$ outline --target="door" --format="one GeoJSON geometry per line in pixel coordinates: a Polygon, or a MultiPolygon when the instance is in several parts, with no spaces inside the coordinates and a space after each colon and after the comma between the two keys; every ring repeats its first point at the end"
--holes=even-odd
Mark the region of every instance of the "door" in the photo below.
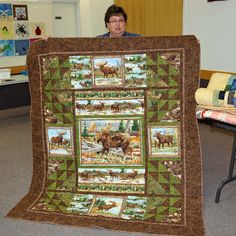
{"type": "Polygon", "coordinates": [[[128,32],[137,33],[143,35],[145,35],[145,0],[115,0],[115,4],[119,6],[122,6],[126,12],[128,16],[127,22],[126,29],[128,32]]]}
{"type": "Polygon", "coordinates": [[[114,0],[115,4],[122,6],[128,14],[127,31],[135,33],[139,33],[144,36],[159,36],[178,35],[182,35],[183,13],[183,0],[114,0]]]}
{"type": "Polygon", "coordinates": [[[59,3],[53,3],[53,37],[76,37],[77,35],[77,25],[78,25],[76,21],[76,4],[74,3],[61,3],[57,2],[59,3]]]}
{"type": "Polygon", "coordinates": [[[145,34],[151,36],[162,36],[181,35],[182,33],[183,4],[183,0],[147,0],[146,3],[145,10],[146,14],[145,29],[145,34]]]}

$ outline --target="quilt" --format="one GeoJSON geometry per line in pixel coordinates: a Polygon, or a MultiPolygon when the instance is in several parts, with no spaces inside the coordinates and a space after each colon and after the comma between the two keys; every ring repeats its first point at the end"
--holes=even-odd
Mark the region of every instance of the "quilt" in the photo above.
{"type": "Polygon", "coordinates": [[[216,107],[216,109],[228,109],[228,108],[235,109],[236,105],[236,75],[225,73],[213,73],[211,77],[208,85],[207,88],[198,88],[195,94],[196,103],[202,106],[211,106],[216,107]]]}
{"type": "Polygon", "coordinates": [[[202,170],[198,128],[195,113],[196,106],[194,96],[199,80],[199,45],[195,36],[168,36],[162,37],[106,38],[51,38],[33,43],[27,56],[31,96],[31,115],[33,158],[33,172],[32,181],[28,194],[9,212],[8,217],[83,227],[101,227],[114,230],[141,232],[170,235],[204,235],[202,216],[202,170]]]}

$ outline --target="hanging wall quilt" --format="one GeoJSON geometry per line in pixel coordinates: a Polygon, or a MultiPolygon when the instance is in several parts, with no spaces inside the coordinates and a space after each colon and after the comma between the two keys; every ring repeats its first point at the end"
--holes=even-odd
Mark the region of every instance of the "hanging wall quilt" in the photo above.
{"type": "Polygon", "coordinates": [[[194,36],[178,36],[172,37],[94,38],[52,39],[33,42],[27,57],[31,95],[31,110],[33,157],[33,179],[29,192],[22,200],[8,215],[9,217],[86,227],[96,226],[116,230],[141,232],[170,235],[204,235],[202,216],[201,156],[197,123],[195,116],[195,105],[194,94],[198,86],[199,68],[199,44],[194,36]]]}

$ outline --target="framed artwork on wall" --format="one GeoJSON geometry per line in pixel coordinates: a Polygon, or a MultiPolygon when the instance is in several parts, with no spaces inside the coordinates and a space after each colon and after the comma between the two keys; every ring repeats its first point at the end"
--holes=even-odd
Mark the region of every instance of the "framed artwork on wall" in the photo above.
{"type": "Polygon", "coordinates": [[[28,14],[27,5],[13,5],[13,8],[14,20],[28,20],[28,14]]]}
{"type": "Polygon", "coordinates": [[[15,54],[15,40],[0,40],[0,57],[5,56],[14,56],[15,54]]]}
{"type": "Polygon", "coordinates": [[[30,37],[30,32],[29,25],[28,21],[15,21],[14,24],[15,34],[15,38],[18,39],[26,39],[30,37]]]}
{"type": "Polygon", "coordinates": [[[0,4],[0,19],[1,21],[5,21],[12,20],[12,14],[13,16],[11,4],[0,4]]]}
{"type": "Polygon", "coordinates": [[[20,40],[15,40],[15,54],[16,56],[20,56],[27,55],[27,54],[29,47],[29,40],[27,39],[24,39],[20,40]]]}

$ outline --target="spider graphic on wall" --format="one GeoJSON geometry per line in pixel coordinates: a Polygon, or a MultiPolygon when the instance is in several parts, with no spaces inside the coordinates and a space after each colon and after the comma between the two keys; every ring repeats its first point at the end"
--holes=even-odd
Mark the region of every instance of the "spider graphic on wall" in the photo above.
{"type": "Polygon", "coordinates": [[[29,35],[29,33],[26,28],[26,25],[24,24],[19,24],[18,22],[16,32],[17,35],[25,38],[25,37],[29,35]]]}

